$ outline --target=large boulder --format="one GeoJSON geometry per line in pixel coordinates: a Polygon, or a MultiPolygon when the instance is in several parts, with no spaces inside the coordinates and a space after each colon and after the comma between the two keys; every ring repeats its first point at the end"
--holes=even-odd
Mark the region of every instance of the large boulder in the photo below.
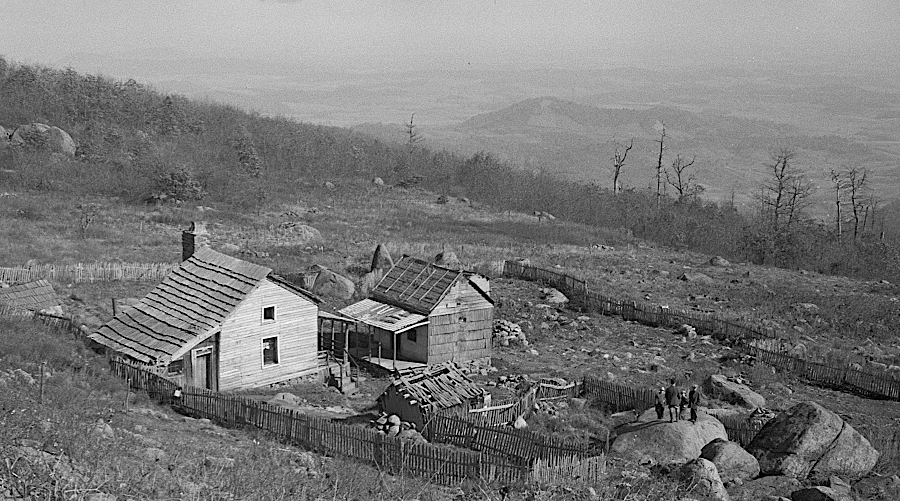
{"type": "Polygon", "coordinates": [[[692,487],[692,492],[695,492],[709,499],[720,501],[730,501],[730,497],[724,486],[716,467],[710,460],[699,458],[685,464],[676,471],[676,477],[683,482],[688,482],[692,487]]]}
{"type": "Polygon", "coordinates": [[[443,251],[435,256],[434,260],[434,264],[447,268],[457,270],[462,269],[462,265],[460,261],[454,252],[450,251],[443,251]]]}
{"type": "Polygon", "coordinates": [[[324,241],[321,233],[318,229],[300,222],[291,221],[282,223],[274,230],[272,246],[280,247],[297,247],[317,245],[324,241]]]}
{"type": "Polygon", "coordinates": [[[728,380],[726,376],[720,375],[710,375],[703,384],[704,393],[709,396],[750,409],[764,408],[766,404],[765,398],[745,385],[728,380]]]}
{"type": "Polygon", "coordinates": [[[885,501],[890,500],[894,501],[900,499],[900,476],[896,475],[890,476],[876,476],[878,475],[861,479],[852,486],[864,499],[871,500],[885,501]]]}
{"type": "Polygon", "coordinates": [[[795,478],[783,476],[767,476],[744,483],[729,490],[732,501],[756,501],[765,500],[770,498],[787,497],[800,487],[800,482],[795,478]]]}
{"type": "Polygon", "coordinates": [[[698,458],[704,446],[716,439],[727,440],[727,433],[721,422],[714,418],[701,413],[696,424],[685,420],[671,423],[666,420],[655,420],[655,413],[645,413],[637,422],[627,423],[616,429],[617,436],[611,446],[611,451],[620,456],[639,461],[649,461],[661,464],[683,464],[698,458]]]}
{"type": "Polygon", "coordinates": [[[700,457],[708,460],[715,464],[722,481],[726,483],[738,480],[742,482],[755,478],[759,475],[760,469],[757,459],[738,444],[727,440],[714,440],[703,447],[700,457]]]}
{"type": "Polygon", "coordinates": [[[854,501],[853,495],[848,492],[842,492],[826,486],[815,486],[794,491],[790,497],[791,501],[854,501]]]}
{"type": "Polygon", "coordinates": [[[355,291],[354,283],[350,279],[336,273],[331,270],[323,269],[318,274],[314,283],[312,292],[319,295],[342,299],[351,299],[355,291]]]}
{"type": "Polygon", "coordinates": [[[369,294],[382,279],[384,275],[385,271],[381,269],[376,269],[366,274],[360,279],[357,289],[359,296],[363,297],[367,297],[369,294]]]}
{"type": "Polygon", "coordinates": [[[387,249],[380,243],[376,247],[372,261],[370,271],[381,270],[390,270],[394,265],[393,259],[387,249]]]}
{"type": "Polygon", "coordinates": [[[68,133],[57,127],[39,123],[33,123],[20,126],[13,132],[10,139],[10,143],[15,146],[19,146],[37,149],[42,149],[71,156],[75,155],[77,148],[76,143],[68,133]]]}
{"type": "Polygon", "coordinates": [[[864,437],[837,415],[814,402],[801,402],[775,417],[764,426],[746,449],[757,458],[763,475],[784,475],[800,479],[810,476],[814,478],[826,478],[832,474],[847,478],[859,478],[869,472],[877,461],[879,454],[864,437]]]}

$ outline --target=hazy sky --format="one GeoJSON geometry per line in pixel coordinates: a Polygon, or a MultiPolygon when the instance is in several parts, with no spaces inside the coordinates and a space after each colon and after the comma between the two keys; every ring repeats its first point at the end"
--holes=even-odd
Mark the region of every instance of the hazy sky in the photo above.
{"type": "Polygon", "coordinates": [[[61,66],[69,64],[77,53],[134,58],[234,57],[289,64],[324,64],[352,70],[538,66],[589,67],[627,64],[637,66],[696,64],[701,63],[741,65],[751,62],[783,61],[873,64],[897,64],[900,47],[900,5],[899,1],[773,0],[732,1],[728,0],[574,0],[570,1],[504,0],[342,0],[262,1],[205,0],[173,1],[147,0],[0,0],[0,54],[15,60],[61,66]]]}

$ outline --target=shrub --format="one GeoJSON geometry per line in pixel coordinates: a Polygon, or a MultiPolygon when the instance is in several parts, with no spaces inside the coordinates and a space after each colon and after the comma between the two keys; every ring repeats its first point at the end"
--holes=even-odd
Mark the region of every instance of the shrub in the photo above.
{"type": "Polygon", "coordinates": [[[164,172],[158,175],[154,181],[154,190],[150,197],[150,201],[160,202],[167,201],[181,202],[193,200],[199,200],[203,199],[206,193],[199,181],[196,180],[190,170],[184,167],[181,167],[177,169],[164,172]]]}

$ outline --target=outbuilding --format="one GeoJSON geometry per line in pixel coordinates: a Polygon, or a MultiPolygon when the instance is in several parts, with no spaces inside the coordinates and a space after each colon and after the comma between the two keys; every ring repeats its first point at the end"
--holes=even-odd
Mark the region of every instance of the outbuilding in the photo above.
{"type": "Polygon", "coordinates": [[[381,410],[388,414],[396,414],[403,421],[416,424],[418,430],[422,430],[430,418],[440,411],[458,406],[469,408],[484,407],[488,393],[465,375],[457,364],[446,362],[428,367],[410,368],[395,371],[392,382],[377,400],[381,410]]]}

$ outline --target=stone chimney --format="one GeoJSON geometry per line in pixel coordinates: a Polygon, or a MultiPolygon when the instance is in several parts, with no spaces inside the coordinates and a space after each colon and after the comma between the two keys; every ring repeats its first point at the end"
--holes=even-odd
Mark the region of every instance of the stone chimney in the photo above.
{"type": "Polygon", "coordinates": [[[192,222],[190,228],[182,232],[182,262],[191,257],[197,248],[209,245],[209,235],[203,222],[192,222]]]}

